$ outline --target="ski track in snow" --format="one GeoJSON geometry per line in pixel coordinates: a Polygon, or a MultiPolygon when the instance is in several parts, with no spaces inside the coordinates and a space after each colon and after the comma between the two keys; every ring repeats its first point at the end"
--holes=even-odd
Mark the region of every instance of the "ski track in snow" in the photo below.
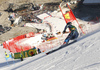
{"type": "MultiPolygon", "coordinates": [[[[83,61],[89,62],[87,64],[85,64],[85,62],[84,63],[82,63],[80,61],[81,65],[75,65],[74,67],[76,67],[72,69],[74,70],[74,69],[76,70],[82,70],[82,68],[80,68],[84,66],[84,68],[87,67],[89,68],[89,66],[91,66],[91,65],[88,65],[90,63],[92,62],[90,60],[92,60],[95,63],[95,60],[97,60],[97,58],[92,57],[95,55],[95,56],[99,56],[100,53],[99,50],[100,52],[99,43],[100,43],[100,40],[99,40],[100,39],[99,33],[98,33],[99,38],[96,37],[95,39],[90,39],[91,41],[86,41],[86,43],[83,44],[86,44],[88,46],[82,51],[82,55],[80,55],[75,62],[78,62],[78,60],[84,58],[84,56],[88,56],[87,60],[85,60],[87,58],[83,59],[83,61]],[[89,59],[90,62],[87,61],[89,59]],[[89,43],[88,45],[86,43],[89,43]],[[97,47],[95,47],[97,45],[97,47]],[[92,59],[94,59],[94,61],[92,59]],[[99,54],[96,54],[99,53],[99,54]],[[91,51],[93,51],[91,52],[91,51]],[[89,53],[87,54],[87,53],[89,53]],[[96,40],[95,40],[96,39],[96,40]],[[83,65],[82,65],[83,64],[83,65]],[[87,65],[87,66],[86,65],[87,65]],[[75,69],[76,68],[76,69],[75,69]]],[[[100,58],[98,58],[98,61],[100,58]]],[[[77,64],[77,63],[74,63],[77,64]]],[[[84,46],[84,45],[83,45],[84,46]]],[[[82,61],[82,60],[81,60],[82,61]]],[[[91,70],[91,69],[90,70],[91,70]]]]}

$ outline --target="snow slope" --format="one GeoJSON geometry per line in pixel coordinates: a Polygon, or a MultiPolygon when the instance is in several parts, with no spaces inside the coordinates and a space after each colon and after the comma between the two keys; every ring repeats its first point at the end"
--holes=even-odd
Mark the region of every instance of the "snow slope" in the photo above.
{"type": "Polygon", "coordinates": [[[10,59],[8,60],[9,65],[7,65],[6,61],[3,56],[4,56],[4,48],[3,50],[1,46],[0,49],[0,70],[100,70],[100,46],[99,48],[100,42],[100,29],[96,31],[82,37],[77,40],[79,41],[75,43],[65,47],[51,54],[47,55],[44,54],[46,53],[42,53],[32,57],[27,58],[23,59],[25,60],[21,62],[20,60],[14,60],[14,64],[12,59],[10,59]]]}

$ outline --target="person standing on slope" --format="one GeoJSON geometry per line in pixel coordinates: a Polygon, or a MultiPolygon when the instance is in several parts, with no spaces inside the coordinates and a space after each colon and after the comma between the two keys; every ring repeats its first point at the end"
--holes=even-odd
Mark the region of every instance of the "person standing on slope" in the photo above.
{"type": "Polygon", "coordinates": [[[64,29],[63,33],[66,33],[66,29],[69,28],[70,32],[71,31],[67,38],[65,39],[64,44],[68,44],[69,40],[73,40],[77,38],[79,34],[76,27],[74,25],[73,26],[71,22],[68,22],[64,29]]]}
{"type": "Polygon", "coordinates": [[[21,52],[20,53],[20,58],[22,62],[23,60],[23,56],[21,52]]]}

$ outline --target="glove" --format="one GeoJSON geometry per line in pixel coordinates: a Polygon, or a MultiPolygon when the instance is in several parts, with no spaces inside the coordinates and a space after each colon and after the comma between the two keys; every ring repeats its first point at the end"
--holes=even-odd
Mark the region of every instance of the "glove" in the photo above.
{"type": "Polygon", "coordinates": [[[67,31],[63,31],[63,35],[65,32],[67,31]]]}
{"type": "Polygon", "coordinates": [[[63,35],[64,33],[68,33],[70,32],[63,31],[63,35]]]}

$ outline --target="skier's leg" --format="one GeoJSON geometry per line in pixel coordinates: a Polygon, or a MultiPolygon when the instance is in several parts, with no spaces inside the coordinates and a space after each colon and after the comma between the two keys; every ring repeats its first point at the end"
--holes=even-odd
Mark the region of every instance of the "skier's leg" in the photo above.
{"type": "Polygon", "coordinates": [[[72,31],[64,41],[64,44],[68,44],[69,41],[72,37],[72,31]]]}
{"type": "Polygon", "coordinates": [[[64,44],[68,44],[69,40],[70,39],[65,39],[64,44]]]}
{"type": "Polygon", "coordinates": [[[77,39],[78,35],[79,35],[77,31],[74,31],[73,39],[77,39]]]}
{"type": "Polygon", "coordinates": [[[76,39],[79,35],[79,34],[76,30],[76,37],[75,37],[76,39]]]}

